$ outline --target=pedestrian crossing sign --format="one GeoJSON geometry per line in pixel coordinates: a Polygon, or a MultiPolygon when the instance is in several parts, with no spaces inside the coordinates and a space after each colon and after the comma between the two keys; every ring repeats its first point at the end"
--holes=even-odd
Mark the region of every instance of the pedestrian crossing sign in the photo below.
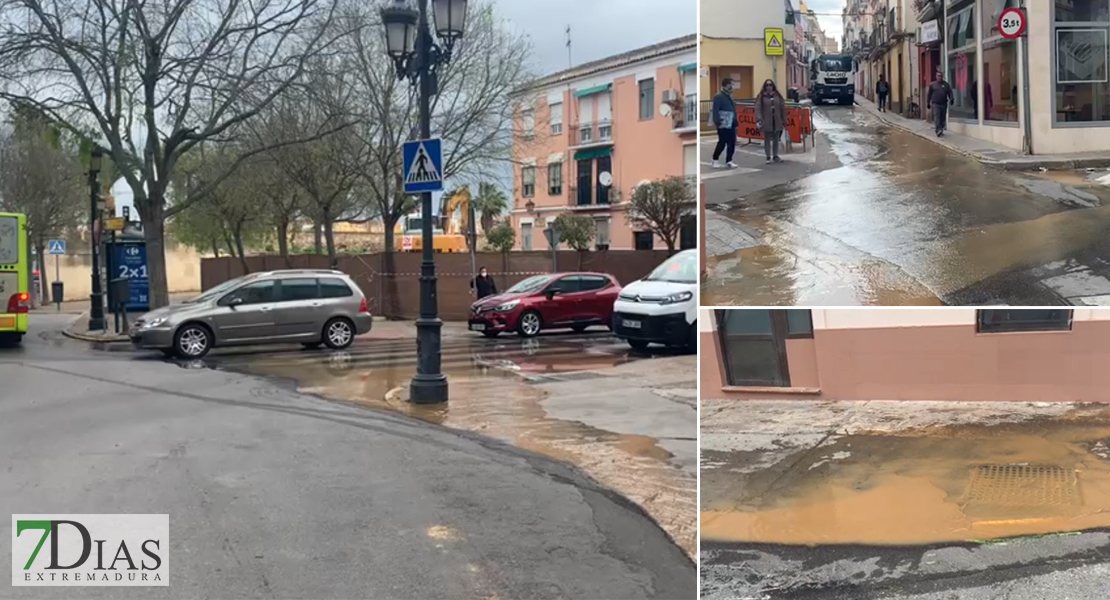
{"type": "Polygon", "coordinates": [[[784,30],[781,28],[765,28],[765,56],[784,56],[784,30]]]}
{"type": "Polygon", "coordinates": [[[443,191],[443,167],[441,138],[409,141],[403,145],[403,153],[404,193],[411,194],[439,191],[443,191]]]}
{"type": "Polygon", "coordinates": [[[62,239],[52,239],[49,240],[47,252],[50,255],[66,255],[66,242],[62,239]]]}

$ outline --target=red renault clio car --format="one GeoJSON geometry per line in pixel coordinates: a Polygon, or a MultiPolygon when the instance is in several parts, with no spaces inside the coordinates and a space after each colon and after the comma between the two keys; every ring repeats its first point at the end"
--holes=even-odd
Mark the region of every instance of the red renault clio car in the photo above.
{"type": "Polygon", "coordinates": [[[541,330],[568,328],[581,332],[591,325],[611,326],[612,308],[621,288],[619,282],[608,274],[580,272],[534,276],[520,282],[500,294],[484,298],[471,305],[469,319],[469,330],[480,332],[487,337],[495,337],[502,332],[515,332],[524,337],[536,336],[541,330]]]}

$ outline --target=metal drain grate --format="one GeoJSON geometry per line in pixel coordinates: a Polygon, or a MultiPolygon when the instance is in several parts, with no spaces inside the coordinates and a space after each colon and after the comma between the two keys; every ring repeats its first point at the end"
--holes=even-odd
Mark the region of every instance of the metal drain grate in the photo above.
{"type": "Polygon", "coordinates": [[[1052,466],[1006,465],[988,465],[975,468],[972,472],[966,500],[967,504],[981,504],[999,506],[1010,506],[1033,507],[1079,505],[1080,501],[1077,478],[1074,471],[1052,466]]]}

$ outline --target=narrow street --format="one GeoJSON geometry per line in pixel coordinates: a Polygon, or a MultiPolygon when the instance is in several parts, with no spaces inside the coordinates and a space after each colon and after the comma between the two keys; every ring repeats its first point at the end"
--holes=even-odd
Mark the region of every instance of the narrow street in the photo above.
{"type": "MultiPolygon", "coordinates": [[[[1110,189],[1096,181],[1096,173],[1076,172],[1025,173],[997,170],[900,129],[888,126],[860,107],[816,107],[817,148],[805,153],[784,154],[784,164],[763,165],[762,145],[739,148],[737,171],[716,171],[702,164],[710,218],[706,228],[719,242],[708,247],[708,274],[702,285],[702,305],[1100,305],[1110,303],[1110,189]]],[[[709,162],[713,140],[702,138],[702,161],[709,162]]]]}
{"type": "MultiPolygon", "coordinates": [[[[6,458],[0,496],[13,513],[169,513],[171,537],[170,586],[143,592],[154,598],[225,597],[693,598],[697,571],[685,552],[641,508],[570,463],[484,436],[360,403],[325,400],[275,380],[229,370],[274,355],[271,348],[222,356],[217,351],[206,364],[178,363],[111,347],[97,350],[63,337],[60,332],[74,316],[36,313],[23,347],[0,350],[0,379],[6,389],[0,404],[0,450],[6,458]]],[[[331,372],[378,373],[357,364],[413,343],[386,340],[358,346],[347,357],[315,353],[331,372]]],[[[66,597],[65,588],[10,588],[14,597],[66,597]]],[[[121,588],[98,588],[97,598],[134,597],[121,588]]],[[[286,378],[303,374],[280,360],[272,363],[286,378]]],[[[653,460],[661,462],[672,452],[654,451],[653,460]]],[[[696,425],[693,408],[688,408],[691,432],[696,425]]]]}

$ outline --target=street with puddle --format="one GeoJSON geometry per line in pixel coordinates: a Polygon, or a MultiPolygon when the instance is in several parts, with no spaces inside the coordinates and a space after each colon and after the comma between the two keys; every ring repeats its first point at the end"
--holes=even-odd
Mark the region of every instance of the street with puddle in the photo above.
{"type": "MultiPolygon", "coordinates": [[[[1110,529],[1110,409],[1099,406],[1036,406],[971,408],[925,406],[901,410],[896,404],[841,403],[831,410],[826,405],[787,419],[781,402],[760,407],[729,409],[703,416],[701,523],[702,559],[709,588],[717,598],[745,591],[804,587],[827,575],[826,586],[865,585],[870,577],[885,582],[906,575],[911,564],[925,570],[936,548],[961,547],[962,573],[984,569],[963,544],[992,544],[1020,538],[1110,529]],[[920,555],[903,563],[903,571],[861,567],[889,553],[902,553],[920,547],[920,555]],[[814,566],[825,561],[838,565],[826,575],[793,573],[784,556],[807,556],[814,566]],[[844,572],[847,564],[864,572],[850,582],[844,572]],[[744,587],[743,580],[760,582],[744,587]]],[[[1035,561],[1039,547],[1066,554],[1050,543],[1033,541],[1018,562],[1035,561]]]]}
{"type": "Polygon", "coordinates": [[[613,336],[596,335],[551,335],[522,341],[514,337],[495,340],[468,337],[444,339],[443,360],[451,389],[448,405],[421,406],[407,402],[407,387],[415,371],[415,340],[361,340],[347,352],[260,351],[229,351],[214,353],[202,366],[294,380],[299,391],[401,413],[448,427],[477,433],[574,464],[601,484],[617,491],[644,508],[691,558],[697,554],[696,505],[696,358],[658,348],[655,355],[634,353],[613,336]],[[634,426],[638,417],[623,411],[651,411],[651,406],[661,406],[662,411],[677,410],[681,420],[674,424],[675,432],[634,426]],[[654,361],[666,361],[670,375],[644,376],[654,361]],[[577,395],[589,401],[565,403],[562,398],[577,395]]]}

